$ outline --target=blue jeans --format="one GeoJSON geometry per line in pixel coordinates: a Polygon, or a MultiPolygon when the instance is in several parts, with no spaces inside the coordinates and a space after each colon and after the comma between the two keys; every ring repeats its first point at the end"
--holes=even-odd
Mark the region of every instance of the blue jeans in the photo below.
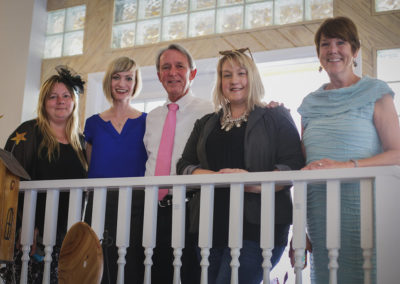
{"type": "MultiPolygon", "coordinates": [[[[239,284],[259,284],[263,279],[263,269],[261,265],[263,261],[262,252],[259,243],[253,241],[245,240],[244,239],[242,248],[240,251],[239,262],[240,260],[239,275],[239,284]]],[[[230,264],[231,260],[230,249],[229,247],[216,247],[211,249],[209,259],[210,265],[208,271],[208,284],[230,284],[231,274],[231,269],[230,264]]],[[[275,246],[272,252],[271,262],[272,264],[272,268],[278,263],[285,248],[285,246],[275,246]]]]}

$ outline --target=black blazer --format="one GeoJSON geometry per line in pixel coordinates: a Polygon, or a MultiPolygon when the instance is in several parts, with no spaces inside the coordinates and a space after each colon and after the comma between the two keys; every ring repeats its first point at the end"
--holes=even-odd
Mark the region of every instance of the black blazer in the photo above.
{"type": "MultiPolygon", "coordinates": [[[[256,107],[249,115],[245,135],[244,145],[245,149],[245,170],[252,172],[283,170],[298,170],[304,166],[304,158],[302,153],[299,135],[289,111],[285,107],[269,108],[256,107]]],[[[222,111],[218,113],[211,113],[196,121],[195,125],[188,140],[181,158],[177,164],[177,174],[191,174],[193,170],[199,167],[205,169],[209,169],[206,152],[206,142],[210,133],[217,123],[219,123],[222,111]]],[[[289,187],[275,193],[275,224],[291,224],[292,220],[292,205],[289,187]]],[[[260,224],[260,194],[245,193],[244,216],[247,221],[254,224],[260,224]]]]}

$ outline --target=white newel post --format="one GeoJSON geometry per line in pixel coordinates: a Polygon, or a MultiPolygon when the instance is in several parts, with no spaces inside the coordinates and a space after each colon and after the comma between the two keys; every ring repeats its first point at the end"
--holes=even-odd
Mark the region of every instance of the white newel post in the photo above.
{"type": "Polygon", "coordinates": [[[337,271],[339,267],[337,259],[338,259],[340,246],[341,246],[340,239],[340,229],[341,201],[340,197],[341,193],[340,184],[340,180],[331,180],[327,182],[327,187],[326,202],[327,206],[326,210],[326,243],[328,251],[329,263],[328,265],[330,273],[330,284],[337,284],[337,271]]]}
{"type": "Polygon", "coordinates": [[[303,260],[305,251],[306,239],[306,234],[305,230],[306,226],[307,200],[307,182],[299,181],[294,183],[293,192],[294,199],[293,210],[293,236],[292,245],[295,252],[295,264],[296,284],[302,284],[302,270],[304,266],[303,260]]]}
{"type": "Polygon", "coordinates": [[[272,265],[270,260],[272,255],[272,250],[274,246],[274,240],[275,218],[275,184],[272,182],[268,183],[261,183],[261,220],[260,227],[261,225],[260,238],[260,246],[263,252],[262,253],[264,259],[262,265],[264,273],[263,274],[263,283],[269,283],[270,279],[270,272],[272,265]]]}
{"type": "Polygon", "coordinates": [[[44,257],[45,265],[43,275],[43,284],[47,284],[50,283],[50,274],[52,258],[52,253],[56,240],[57,223],[58,219],[59,195],[60,193],[58,189],[48,189],[46,192],[46,199],[45,218],[43,238],[43,243],[45,247],[45,259],[44,257]]]}
{"type": "Polygon", "coordinates": [[[132,194],[132,187],[119,187],[118,205],[117,230],[116,241],[116,245],[118,248],[118,253],[119,257],[117,261],[118,265],[117,283],[122,284],[124,283],[124,269],[126,262],[125,256],[126,256],[128,246],[129,248],[130,236],[131,214],[132,194]]]}
{"type": "Polygon", "coordinates": [[[360,238],[361,244],[360,244],[363,251],[364,263],[363,262],[364,276],[364,284],[371,284],[372,282],[371,276],[372,264],[372,259],[374,243],[374,232],[373,215],[374,211],[373,200],[374,196],[373,191],[373,181],[370,179],[362,179],[360,182],[360,228],[361,234],[360,238]]]}
{"type": "Polygon", "coordinates": [[[67,230],[68,230],[76,223],[84,219],[84,216],[82,216],[82,196],[83,192],[82,188],[71,188],[70,191],[69,196],[69,200],[68,219],[67,230]]]}
{"type": "Polygon", "coordinates": [[[35,225],[35,218],[37,195],[37,190],[26,190],[24,194],[24,203],[21,233],[21,242],[22,250],[23,254],[21,258],[22,263],[21,272],[20,284],[27,284],[28,276],[28,267],[30,247],[33,242],[33,237],[35,225]]]}
{"type": "Polygon", "coordinates": [[[231,262],[231,284],[239,284],[238,272],[240,264],[239,262],[240,250],[242,248],[243,230],[243,211],[244,189],[244,185],[241,183],[231,184],[230,191],[230,197],[229,236],[229,246],[231,250],[232,261],[231,262]]]}
{"type": "Polygon", "coordinates": [[[201,263],[200,261],[201,269],[201,284],[208,284],[208,272],[209,262],[208,258],[210,253],[210,248],[212,247],[213,233],[213,228],[214,194],[214,185],[206,184],[201,186],[200,201],[200,208],[199,231],[199,241],[198,243],[201,250],[201,263]]]}
{"type": "Polygon", "coordinates": [[[182,250],[185,245],[185,224],[186,202],[186,190],[185,186],[181,185],[174,185],[173,187],[172,222],[172,228],[171,245],[174,250],[174,262],[173,260],[174,271],[173,284],[180,284],[180,270],[182,265],[181,258],[182,254],[182,250]]]}
{"type": "Polygon", "coordinates": [[[153,250],[156,244],[157,221],[158,205],[158,186],[146,186],[145,191],[145,199],[143,231],[143,239],[142,243],[145,250],[145,259],[144,263],[145,267],[144,284],[151,284],[151,271],[153,250]]]}

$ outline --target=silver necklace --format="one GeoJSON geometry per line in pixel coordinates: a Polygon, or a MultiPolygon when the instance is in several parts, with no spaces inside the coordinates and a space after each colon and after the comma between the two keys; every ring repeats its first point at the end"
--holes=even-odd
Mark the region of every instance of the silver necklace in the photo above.
{"type": "Polygon", "coordinates": [[[248,112],[246,112],[241,116],[235,119],[233,119],[231,118],[231,114],[230,112],[225,116],[224,116],[221,122],[221,129],[226,131],[227,132],[229,131],[235,126],[239,128],[242,124],[243,122],[247,122],[248,114],[248,112]]]}

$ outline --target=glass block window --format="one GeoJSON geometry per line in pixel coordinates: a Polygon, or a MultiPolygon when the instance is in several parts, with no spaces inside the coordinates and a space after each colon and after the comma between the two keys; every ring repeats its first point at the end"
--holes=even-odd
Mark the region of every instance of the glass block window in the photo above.
{"type": "Polygon", "coordinates": [[[226,33],[249,29],[259,28],[272,25],[279,25],[311,20],[327,18],[333,16],[333,0],[203,0],[115,0],[112,48],[120,48],[161,42],[213,34],[226,33]]]}
{"type": "Polygon", "coordinates": [[[375,8],[376,12],[390,11],[395,10],[399,10],[400,8],[400,0],[375,0],[375,8]]]}
{"type": "Polygon", "coordinates": [[[86,6],[84,5],[48,12],[47,23],[44,58],[50,58],[82,54],[83,48],[84,26],[85,22],[86,6]]]}
{"type": "Polygon", "coordinates": [[[400,73],[398,71],[400,64],[400,48],[395,49],[377,50],[377,78],[387,82],[390,87],[391,87],[395,94],[394,100],[397,111],[400,118],[400,73]]]}

